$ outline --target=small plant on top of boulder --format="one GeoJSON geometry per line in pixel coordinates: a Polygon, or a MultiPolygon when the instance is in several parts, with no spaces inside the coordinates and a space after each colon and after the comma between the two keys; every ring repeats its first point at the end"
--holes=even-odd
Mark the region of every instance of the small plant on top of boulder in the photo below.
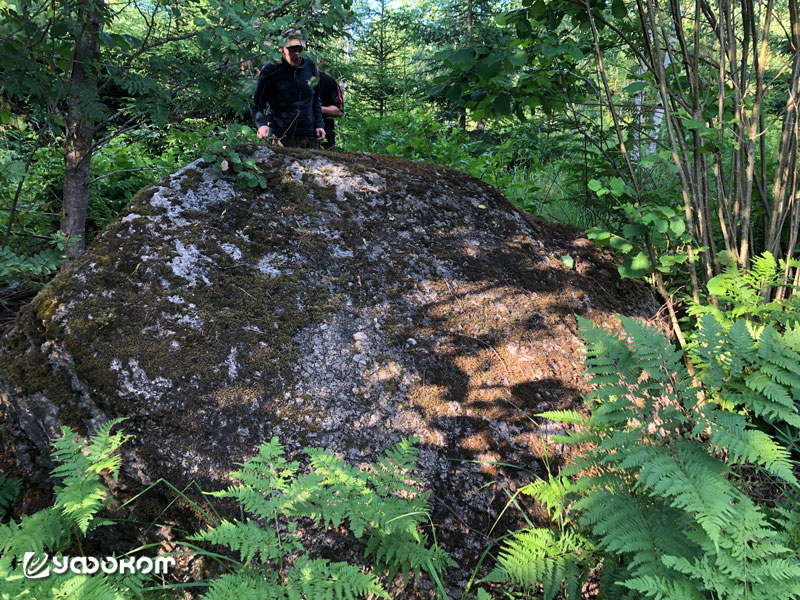
{"type": "Polygon", "coordinates": [[[207,150],[202,157],[204,161],[213,165],[213,169],[217,172],[230,172],[236,175],[236,186],[240,188],[251,187],[259,187],[266,190],[267,184],[261,168],[256,164],[255,158],[241,156],[234,146],[238,144],[252,142],[254,133],[251,127],[241,125],[229,125],[221,139],[211,142],[207,150]]]}

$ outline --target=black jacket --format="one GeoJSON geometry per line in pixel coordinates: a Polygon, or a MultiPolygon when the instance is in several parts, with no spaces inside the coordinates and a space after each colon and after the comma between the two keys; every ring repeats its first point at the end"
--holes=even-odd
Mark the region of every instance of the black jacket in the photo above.
{"type": "MultiPolygon", "coordinates": [[[[322,106],[328,106],[333,105],[343,111],[344,107],[343,99],[340,86],[334,77],[324,72],[320,72],[320,81],[319,85],[321,102],[322,106]]],[[[324,125],[326,132],[332,132],[335,128],[334,119],[323,116],[324,125]]]]}
{"type": "Polygon", "coordinates": [[[279,63],[268,63],[261,69],[253,97],[251,112],[257,128],[268,124],[274,136],[282,137],[286,134],[293,135],[315,135],[315,128],[323,128],[319,87],[319,72],[315,64],[304,57],[298,67],[293,67],[283,60],[279,63]],[[268,103],[270,109],[265,116],[264,110],[268,103]]]}

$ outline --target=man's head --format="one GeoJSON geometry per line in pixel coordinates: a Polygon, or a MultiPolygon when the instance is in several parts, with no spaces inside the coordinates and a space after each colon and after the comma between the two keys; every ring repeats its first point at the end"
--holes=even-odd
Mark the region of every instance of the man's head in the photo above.
{"type": "Polygon", "coordinates": [[[284,61],[296,68],[302,60],[301,52],[306,49],[306,45],[299,30],[293,28],[284,31],[281,37],[281,53],[284,61]]]}

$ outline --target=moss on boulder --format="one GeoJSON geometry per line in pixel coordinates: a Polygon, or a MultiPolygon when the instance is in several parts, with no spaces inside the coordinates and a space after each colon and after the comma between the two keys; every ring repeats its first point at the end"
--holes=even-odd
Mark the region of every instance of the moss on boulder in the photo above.
{"type": "Polygon", "coordinates": [[[86,433],[108,418],[126,416],[125,429],[136,437],[128,448],[123,472],[130,485],[144,485],[163,477],[180,488],[195,480],[207,491],[228,485],[228,474],[263,440],[277,434],[294,456],[305,446],[325,448],[363,466],[403,436],[420,435],[422,477],[431,491],[439,537],[464,566],[474,565],[510,492],[542,472],[544,456],[558,462],[558,447],[547,442],[554,425],[533,417],[538,412],[576,406],[583,390],[575,314],[613,324],[612,312],[649,318],[658,307],[643,286],[619,279],[611,257],[593,246],[575,230],[527,218],[493,188],[460,172],[427,164],[370,155],[317,153],[255,147],[239,149],[266,170],[266,190],[236,189],[232,174],[216,172],[200,159],[138,195],[81,258],[62,271],[22,312],[0,348],[0,465],[41,483],[46,482],[48,440],[64,424],[86,433]],[[575,267],[567,269],[560,257],[571,255],[575,267]]]}

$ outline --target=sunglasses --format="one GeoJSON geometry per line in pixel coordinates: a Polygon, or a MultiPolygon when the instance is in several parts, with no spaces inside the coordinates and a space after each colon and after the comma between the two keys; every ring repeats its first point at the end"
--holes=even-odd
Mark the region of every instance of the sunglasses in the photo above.
{"type": "Polygon", "coordinates": [[[290,51],[294,51],[301,52],[303,51],[303,47],[298,45],[294,46],[289,46],[286,48],[290,51]]]}

